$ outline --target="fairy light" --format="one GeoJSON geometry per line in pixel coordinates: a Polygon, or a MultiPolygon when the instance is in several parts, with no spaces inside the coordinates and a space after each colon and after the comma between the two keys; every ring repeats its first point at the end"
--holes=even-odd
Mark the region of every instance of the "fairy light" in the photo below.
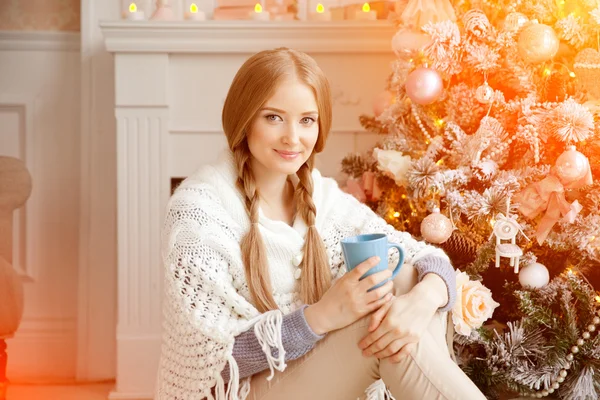
{"type": "Polygon", "coordinates": [[[135,3],[131,3],[129,6],[129,10],[132,14],[133,13],[137,12],[137,5],[135,3]]]}
{"type": "Polygon", "coordinates": [[[441,159],[437,161],[436,164],[437,165],[439,166],[443,164],[444,163],[444,159],[441,159]]]}
{"type": "Polygon", "coordinates": [[[394,212],[393,215],[394,218],[398,218],[400,215],[400,213],[398,212],[394,212]]]}
{"type": "Polygon", "coordinates": [[[445,121],[444,120],[440,118],[441,119],[437,119],[434,121],[434,125],[437,127],[441,127],[443,126],[445,121]]]}
{"type": "Polygon", "coordinates": [[[401,197],[402,199],[406,199],[407,198],[406,194],[402,194],[401,197]]]}
{"type": "Polygon", "coordinates": [[[490,224],[492,228],[495,226],[496,220],[493,216],[490,220],[490,224]]]}
{"type": "Polygon", "coordinates": [[[569,71],[569,75],[571,78],[575,78],[576,76],[575,72],[571,71],[570,73],[569,71]]]}
{"type": "Polygon", "coordinates": [[[543,72],[543,75],[546,76],[546,77],[551,75],[552,74],[552,70],[549,68],[545,68],[543,72]]]}
{"type": "Polygon", "coordinates": [[[598,295],[595,297],[595,301],[598,303],[600,303],[600,295],[598,295]]]}

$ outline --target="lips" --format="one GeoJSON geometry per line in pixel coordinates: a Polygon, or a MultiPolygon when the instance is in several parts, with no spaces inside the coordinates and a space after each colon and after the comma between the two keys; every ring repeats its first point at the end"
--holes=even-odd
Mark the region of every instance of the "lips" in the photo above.
{"type": "Polygon", "coordinates": [[[300,155],[300,152],[294,152],[278,150],[275,150],[279,156],[286,160],[292,160],[296,158],[300,155]]]}

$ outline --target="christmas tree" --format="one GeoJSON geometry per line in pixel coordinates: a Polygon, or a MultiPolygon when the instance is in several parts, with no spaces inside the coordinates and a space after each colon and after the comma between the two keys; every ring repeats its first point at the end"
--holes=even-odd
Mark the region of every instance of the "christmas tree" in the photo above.
{"type": "Polygon", "coordinates": [[[413,0],[399,3],[394,20],[399,28],[391,43],[396,56],[385,90],[374,102],[374,116],[361,115],[361,123],[366,130],[382,134],[377,145],[364,153],[347,155],[341,167],[348,176],[346,190],[374,209],[392,225],[445,249],[457,270],[459,299],[452,313],[457,332],[455,345],[460,366],[491,399],[508,390],[523,396],[569,399],[598,399],[600,391],[600,317],[600,297],[593,287],[600,287],[600,184],[593,179],[600,176],[600,4],[599,0],[456,0],[413,0]]]}

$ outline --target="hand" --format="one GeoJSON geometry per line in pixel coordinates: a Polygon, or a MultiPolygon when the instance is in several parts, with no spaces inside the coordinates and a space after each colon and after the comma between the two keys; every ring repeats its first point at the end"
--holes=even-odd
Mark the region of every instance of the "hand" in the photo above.
{"type": "Polygon", "coordinates": [[[440,305],[439,298],[432,297],[425,287],[417,285],[409,293],[396,297],[372,314],[368,330],[370,333],[361,340],[358,345],[364,356],[374,356],[380,359],[388,358],[392,363],[398,363],[405,355],[414,350],[423,333],[427,328],[440,305]]]}
{"type": "Polygon", "coordinates": [[[305,309],[305,317],[310,327],[316,334],[320,334],[339,329],[351,324],[370,313],[378,309],[392,298],[393,281],[391,280],[374,290],[367,292],[370,288],[384,281],[392,276],[392,271],[386,270],[375,273],[361,280],[362,276],[379,262],[379,257],[371,257],[338,279],[319,301],[305,309]]]}

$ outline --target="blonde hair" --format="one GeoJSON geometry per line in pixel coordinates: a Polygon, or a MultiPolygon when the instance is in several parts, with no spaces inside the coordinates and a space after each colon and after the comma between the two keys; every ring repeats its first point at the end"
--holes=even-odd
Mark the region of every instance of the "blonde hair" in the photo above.
{"type": "Polygon", "coordinates": [[[303,253],[300,296],[307,305],[317,302],[331,285],[331,275],[324,244],[315,226],[316,208],[312,198],[313,190],[312,172],[315,155],[323,150],[331,125],[332,111],[330,86],[327,79],[314,60],[307,54],[286,48],[279,48],[272,50],[262,51],[249,58],[241,67],[234,78],[227,95],[222,112],[222,123],[229,147],[233,153],[238,175],[237,186],[245,198],[245,204],[251,223],[249,231],[241,242],[241,250],[249,289],[258,310],[264,312],[278,308],[273,296],[265,247],[258,226],[258,217],[259,195],[250,165],[251,156],[247,141],[247,134],[251,123],[260,109],[273,94],[280,83],[289,76],[293,76],[313,90],[317,104],[319,134],[312,154],[296,173],[299,181],[294,194],[297,206],[296,214],[302,218],[308,227],[303,248],[303,253]]]}

